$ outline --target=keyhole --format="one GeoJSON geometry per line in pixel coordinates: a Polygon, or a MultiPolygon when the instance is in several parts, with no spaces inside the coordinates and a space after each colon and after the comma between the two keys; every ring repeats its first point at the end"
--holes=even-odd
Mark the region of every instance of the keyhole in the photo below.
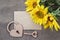
{"type": "Polygon", "coordinates": [[[34,32],[33,35],[36,35],[34,32]]]}
{"type": "Polygon", "coordinates": [[[18,30],[16,31],[19,35],[20,34],[18,30]]]}

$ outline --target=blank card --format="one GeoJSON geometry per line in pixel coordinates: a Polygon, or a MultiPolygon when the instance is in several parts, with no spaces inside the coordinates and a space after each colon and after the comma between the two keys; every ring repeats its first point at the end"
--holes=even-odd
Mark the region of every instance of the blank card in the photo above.
{"type": "Polygon", "coordinates": [[[32,19],[31,19],[29,14],[25,11],[14,11],[14,21],[16,21],[23,25],[24,30],[41,30],[41,26],[33,23],[32,19]]]}

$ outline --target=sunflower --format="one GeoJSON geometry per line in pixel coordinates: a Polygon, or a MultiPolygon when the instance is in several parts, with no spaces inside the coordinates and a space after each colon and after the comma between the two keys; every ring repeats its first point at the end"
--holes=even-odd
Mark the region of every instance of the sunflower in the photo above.
{"type": "Polygon", "coordinates": [[[54,27],[57,32],[59,28],[60,30],[60,28],[57,22],[54,18],[54,16],[52,16],[49,12],[46,16],[47,20],[47,22],[48,23],[44,24],[44,29],[47,29],[49,27],[52,31],[53,29],[54,27]]]}
{"type": "Polygon", "coordinates": [[[29,12],[32,19],[34,23],[42,25],[42,24],[46,23],[46,16],[44,15],[46,15],[48,11],[48,7],[45,8],[44,5],[39,6],[41,7],[37,7],[30,12],[29,12]]]}
{"type": "Polygon", "coordinates": [[[31,11],[35,8],[37,7],[35,6],[39,6],[39,4],[40,0],[26,0],[25,5],[26,3],[27,8],[26,6],[26,11],[31,11]]]}

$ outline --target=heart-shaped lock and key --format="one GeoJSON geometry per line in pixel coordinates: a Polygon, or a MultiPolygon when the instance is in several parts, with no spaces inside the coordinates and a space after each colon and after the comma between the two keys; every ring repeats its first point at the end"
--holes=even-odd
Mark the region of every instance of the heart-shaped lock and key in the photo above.
{"type": "MultiPolygon", "coordinates": [[[[23,29],[24,29],[22,24],[18,23],[20,22],[15,22],[14,21],[10,22],[7,26],[7,31],[9,32],[12,37],[22,37],[23,36],[23,29]],[[14,30],[13,28],[10,32],[9,28],[12,23],[14,23],[14,30]]],[[[31,33],[24,33],[26,35],[32,35],[35,39],[37,36],[37,31],[35,31],[31,33]]]]}
{"type": "Polygon", "coordinates": [[[12,37],[22,37],[22,36],[23,30],[22,32],[23,29],[24,28],[19,26],[23,26],[17,22],[11,21],[13,22],[10,22],[7,26],[7,30],[10,34],[12,37]],[[14,30],[13,28],[10,32],[9,28],[12,23],[14,23],[14,30]],[[18,25],[17,26],[17,24],[18,24],[18,25]]]}

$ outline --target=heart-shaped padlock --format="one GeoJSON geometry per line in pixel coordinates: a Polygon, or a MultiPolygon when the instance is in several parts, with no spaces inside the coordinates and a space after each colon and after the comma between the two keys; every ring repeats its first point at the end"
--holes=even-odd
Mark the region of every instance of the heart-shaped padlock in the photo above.
{"type": "Polygon", "coordinates": [[[19,26],[23,26],[17,22],[12,21],[12,22],[9,23],[7,27],[8,32],[9,32],[12,37],[22,37],[22,36],[23,30],[22,32],[23,29],[24,28],[19,26]],[[9,28],[12,23],[14,23],[14,29],[10,31],[9,28]],[[18,24],[18,25],[17,26],[17,24],[18,24]]]}

